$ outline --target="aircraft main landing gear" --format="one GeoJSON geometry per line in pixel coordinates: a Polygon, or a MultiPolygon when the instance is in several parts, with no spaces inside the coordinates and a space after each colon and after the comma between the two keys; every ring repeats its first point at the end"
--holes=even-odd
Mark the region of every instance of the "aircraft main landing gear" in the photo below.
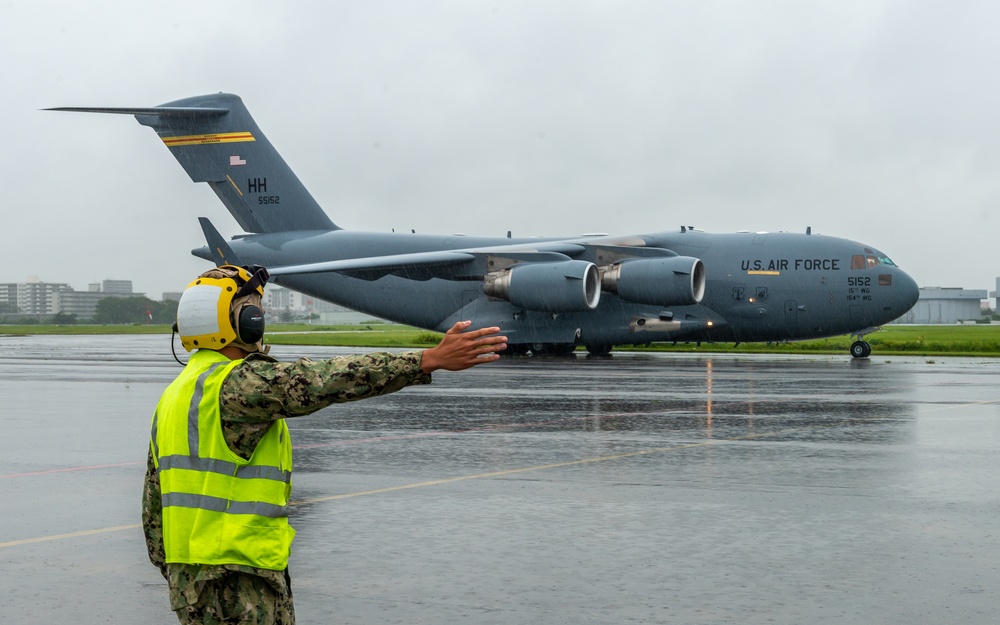
{"type": "Polygon", "coordinates": [[[535,343],[530,345],[530,350],[534,356],[568,357],[573,355],[576,347],[574,343],[535,343]]]}
{"type": "Polygon", "coordinates": [[[613,346],[605,344],[590,344],[585,346],[590,356],[604,357],[610,355],[613,346]]]}
{"type": "Polygon", "coordinates": [[[872,349],[871,345],[866,341],[858,340],[853,342],[850,348],[850,352],[853,358],[867,358],[870,356],[872,349]]]}
{"type": "Polygon", "coordinates": [[[519,356],[524,356],[528,354],[530,347],[528,344],[508,344],[507,348],[499,353],[502,356],[510,357],[519,356]]]}

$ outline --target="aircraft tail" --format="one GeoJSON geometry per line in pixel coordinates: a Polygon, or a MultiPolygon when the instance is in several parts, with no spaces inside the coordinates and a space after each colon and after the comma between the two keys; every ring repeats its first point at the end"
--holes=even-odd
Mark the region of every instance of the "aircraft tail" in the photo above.
{"type": "Polygon", "coordinates": [[[243,229],[250,233],[264,233],[297,230],[336,230],[341,229],[333,223],[260,130],[240,98],[236,95],[220,93],[183,99],[150,108],[103,108],[65,107],[48,110],[133,114],[140,124],[152,127],[194,182],[207,182],[243,229]]]}

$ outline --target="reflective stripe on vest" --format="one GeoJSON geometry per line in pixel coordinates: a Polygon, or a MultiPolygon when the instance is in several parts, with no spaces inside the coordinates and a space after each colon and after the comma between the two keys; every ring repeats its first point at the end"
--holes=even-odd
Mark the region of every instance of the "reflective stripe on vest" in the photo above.
{"type": "Polygon", "coordinates": [[[283,470],[277,467],[263,466],[239,466],[233,462],[209,458],[196,458],[187,456],[173,455],[159,458],[159,470],[180,469],[217,473],[222,475],[233,476],[240,479],[267,479],[287,483],[291,482],[291,472],[283,470]]]}
{"type": "Polygon", "coordinates": [[[164,540],[167,562],[203,564],[240,564],[277,570],[286,568],[294,530],[288,525],[288,503],[291,487],[291,445],[284,420],[272,422],[248,461],[240,457],[226,445],[219,413],[219,400],[222,383],[232,369],[241,364],[211,350],[200,350],[193,355],[181,375],[166,389],[157,407],[151,428],[151,441],[155,465],[160,478],[164,540]]]}
{"type": "Polygon", "coordinates": [[[280,506],[259,502],[238,502],[210,496],[181,493],[169,493],[162,496],[163,507],[172,507],[197,508],[205,510],[230,514],[250,514],[272,518],[287,517],[288,511],[287,506],[280,506]]]}

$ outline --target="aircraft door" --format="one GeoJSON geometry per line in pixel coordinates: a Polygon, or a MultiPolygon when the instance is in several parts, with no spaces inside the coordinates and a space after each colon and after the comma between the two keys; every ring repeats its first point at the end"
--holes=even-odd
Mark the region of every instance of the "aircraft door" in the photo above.
{"type": "Polygon", "coordinates": [[[797,301],[793,300],[786,300],[784,304],[785,321],[787,325],[797,325],[797,301]]]}

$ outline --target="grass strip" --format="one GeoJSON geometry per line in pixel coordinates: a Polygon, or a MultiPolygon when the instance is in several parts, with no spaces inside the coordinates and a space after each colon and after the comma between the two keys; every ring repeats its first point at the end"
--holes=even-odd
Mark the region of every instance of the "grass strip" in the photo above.
{"type": "MultiPolygon", "coordinates": [[[[1000,325],[891,325],[866,337],[876,354],[1000,357],[1000,325]]],[[[435,345],[440,339],[440,334],[408,326],[385,323],[346,325],[270,324],[266,341],[276,345],[295,345],[394,348],[422,348],[435,345]]],[[[707,353],[847,353],[852,340],[849,336],[783,343],[745,343],[735,346],[731,343],[660,343],[648,346],[617,346],[616,351],[698,352],[707,353]]],[[[0,325],[0,335],[57,335],[170,334],[170,326],[163,325],[0,325]]]]}

